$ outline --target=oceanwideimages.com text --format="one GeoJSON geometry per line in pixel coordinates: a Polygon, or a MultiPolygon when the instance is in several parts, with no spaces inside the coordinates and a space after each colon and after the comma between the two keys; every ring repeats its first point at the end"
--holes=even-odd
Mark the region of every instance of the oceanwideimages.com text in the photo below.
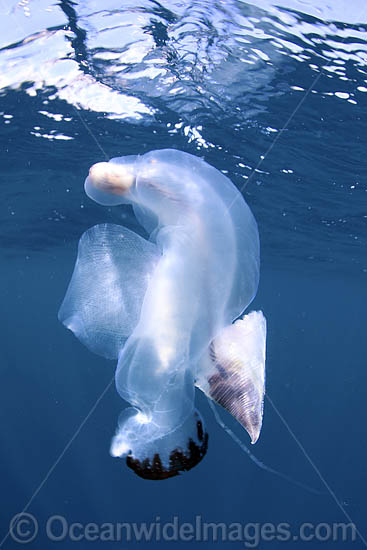
{"type": "Polygon", "coordinates": [[[305,522],[297,526],[292,526],[289,522],[273,523],[268,522],[264,523],[257,522],[239,523],[211,522],[201,516],[195,516],[191,522],[183,521],[177,516],[173,516],[171,521],[163,522],[158,515],[150,522],[119,522],[115,523],[105,522],[99,524],[94,522],[83,523],[78,521],[73,521],[61,515],[56,514],[51,516],[45,521],[38,521],[33,515],[23,511],[12,518],[9,525],[9,535],[14,541],[24,544],[32,542],[41,536],[54,543],[66,541],[77,542],[147,542],[151,541],[174,542],[242,542],[246,548],[257,548],[260,543],[277,541],[282,542],[296,541],[309,542],[353,542],[356,538],[356,529],[354,523],[330,523],[322,522],[315,524],[311,522],[305,522]]]}

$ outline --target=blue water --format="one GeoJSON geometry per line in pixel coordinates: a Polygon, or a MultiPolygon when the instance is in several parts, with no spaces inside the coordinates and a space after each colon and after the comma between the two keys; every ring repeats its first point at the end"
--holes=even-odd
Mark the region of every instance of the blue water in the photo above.
{"type": "MultiPolygon", "coordinates": [[[[0,66],[1,198],[0,235],[1,373],[0,396],[1,433],[1,538],[6,537],[12,517],[24,509],[38,520],[39,530],[31,546],[39,550],[54,544],[47,535],[48,518],[61,515],[68,526],[125,522],[165,524],[177,516],[179,524],[198,521],[264,525],[288,523],[293,537],[286,543],[278,539],[246,540],[259,548],[351,548],[366,548],[362,539],[294,540],[302,523],[326,524],[354,522],[363,538],[367,536],[365,490],[367,485],[365,431],[367,261],[366,208],[367,10],[363,2],[339,0],[321,7],[312,2],[224,2],[193,0],[138,1],[105,3],[60,1],[57,5],[45,0],[15,2],[7,0],[0,7],[0,66]],[[115,365],[89,352],[56,319],[74,265],[78,239],[89,226],[108,221],[138,228],[131,210],[101,208],[86,197],[82,185],[90,165],[109,157],[141,153],[169,146],[197,155],[224,172],[243,192],[257,220],[261,239],[261,284],[252,308],[262,308],[268,320],[267,385],[263,430],[259,442],[251,449],[261,461],[324,493],[315,495],[256,467],[216,423],[203,395],[197,394],[209,430],[209,450],[204,460],[189,473],[163,482],[148,482],[137,477],[120,460],[110,458],[108,450],[122,402],[112,385],[95,406],[112,377],[115,365]],[[321,480],[306,454],[326,481],[321,480]]],[[[203,548],[245,548],[243,541],[218,540],[209,535],[208,540],[152,540],[139,542],[145,548],[185,548],[193,544],[203,548]]],[[[96,541],[94,546],[126,549],[136,545],[136,538],[127,541],[123,531],[122,540],[96,541]]],[[[75,542],[67,535],[56,544],[61,548],[90,548],[88,537],[75,542]]],[[[222,410],[220,415],[246,444],[248,435],[222,410]]],[[[10,534],[1,547],[20,547],[10,534]]],[[[61,533],[61,520],[55,520],[55,537],[61,533]]]]}

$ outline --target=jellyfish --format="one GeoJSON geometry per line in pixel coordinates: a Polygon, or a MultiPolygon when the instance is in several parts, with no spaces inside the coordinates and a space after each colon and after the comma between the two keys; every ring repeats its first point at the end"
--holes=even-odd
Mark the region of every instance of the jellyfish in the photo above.
{"type": "Polygon", "coordinates": [[[163,149],[141,155],[120,157],[92,165],[85,181],[85,193],[97,203],[107,206],[132,205],[136,217],[148,238],[116,224],[99,224],[87,230],[80,239],[74,272],[59,312],[59,319],[90,351],[117,362],[115,377],[117,393],[131,405],[121,412],[110,450],[112,457],[123,457],[134,472],[145,479],[166,479],[188,470],[200,462],[207,450],[208,436],[203,416],[195,406],[195,386],[211,400],[226,409],[247,431],[253,444],[258,440],[262,424],[265,377],[266,322],[261,310],[243,314],[256,294],[259,278],[259,236],[256,222],[241,193],[225,175],[198,157],[173,149],[163,149]]]}

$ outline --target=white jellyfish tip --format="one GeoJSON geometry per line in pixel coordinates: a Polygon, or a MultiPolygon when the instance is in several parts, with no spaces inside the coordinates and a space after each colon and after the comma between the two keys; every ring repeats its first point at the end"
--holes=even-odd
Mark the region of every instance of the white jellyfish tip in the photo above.
{"type": "Polygon", "coordinates": [[[130,451],[130,446],[128,443],[117,436],[115,436],[112,441],[111,443],[110,450],[110,455],[113,457],[117,458],[121,458],[127,455],[130,451]]]}
{"type": "Polygon", "coordinates": [[[251,440],[251,444],[253,445],[258,441],[260,434],[261,428],[261,424],[260,427],[258,429],[254,430],[247,430],[250,436],[251,440]]]}
{"type": "Polygon", "coordinates": [[[98,162],[90,167],[88,179],[91,185],[104,192],[115,195],[123,195],[131,188],[135,181],[135,175],[131,165],[127,165],[119,164],[111,162],[98,162]]]}

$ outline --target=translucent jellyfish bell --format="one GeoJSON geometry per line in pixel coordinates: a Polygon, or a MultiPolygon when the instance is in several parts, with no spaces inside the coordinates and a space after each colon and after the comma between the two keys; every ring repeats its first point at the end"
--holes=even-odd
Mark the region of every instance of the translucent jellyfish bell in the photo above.
{"type": "Polygon", "coordinates": [[[247,430],[253,443],[257,440],[261,429],[265,378],[265,351],[266,325],[262,312],[254,312],[233,323],[249,305],[257,290],[259,275],[259,240],[256,222],[243,197],[229,179],[199,158],[179,151],[169,149],[150,152],[144,155],[116,158],[107,163],[98,163],[91,168],[85,187],[88,196],[102,205],[131,204],[139,222],[149,234],[149,241],[122,227],[106,224],[94,227],[82,236],[73,276],[58,317],[90,349],[104,356],[118,359],[115,379],[118,393],[133,406],[121,415],[111,446],[111,455],[125,458],[128,466],[145,479],[164,479],[188,470],[199,462],[206,453],[208,439],[203,418],[195,406],[195,385],[228,410],[247,430]]]}

